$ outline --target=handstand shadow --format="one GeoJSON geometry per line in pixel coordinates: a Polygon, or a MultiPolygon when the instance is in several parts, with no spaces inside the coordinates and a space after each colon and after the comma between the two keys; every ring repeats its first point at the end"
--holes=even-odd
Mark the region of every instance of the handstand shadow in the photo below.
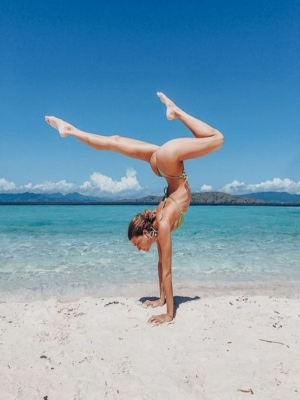
{"type": "MultiPolygon", "coordinates": [[[[198,296],[191,297],[185,296],[174,296],[174,318],[176,315],[176,313],[181,304],[192,301],[198,300],[202,299],[198,296]]],[[[144,303],[148,300],[153,301],[158,300],[158,297],[141,297],[139,300],[139,302],[144,303]]]]}

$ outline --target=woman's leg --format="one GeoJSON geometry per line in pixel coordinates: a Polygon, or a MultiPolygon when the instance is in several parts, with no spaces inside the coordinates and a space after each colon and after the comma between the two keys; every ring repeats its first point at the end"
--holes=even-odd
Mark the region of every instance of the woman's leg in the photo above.
{"type": "Polygon", "coordinates": [[[109,150],[123,154],[129,157],[143,160],[149,162],[152,154],[158,149],[158,146],[150,143],[129,138],[122,137],[117,135],[109,136],[104,136],[85,132],[80,130],[68,123],[56,117],[45,117],[46,122],[54,128],[57,129],[62,137],[71,136],[75,137],[87,145],[99,150],[109,150]]]}
{"type": "Polygon", "coordinates": [[[162,93],[158,93],[158,96],[162,102],[166,105],[167,109],[166,113],[168,120],[178,119],[192,132],[195,138],[181,138],[172,140],[163,145],[159,151],[159,156],[164,157],[169,156],[173,158],[173,161],[183,161],[186,159],[197,158],[208,154],[218,149],[222,146],[224,140],[223,136],[219,131],[200,120],[193,117],[182,110],[177,106],[166,96],[162,93]]]}

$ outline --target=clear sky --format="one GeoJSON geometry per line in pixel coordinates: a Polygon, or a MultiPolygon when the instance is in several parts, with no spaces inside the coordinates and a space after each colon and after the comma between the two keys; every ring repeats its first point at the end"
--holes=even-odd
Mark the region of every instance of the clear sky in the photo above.
{"type": "Polygon", "coordinates": [[[0,11],[0,192],[74,192],[104,196],[136,196],[162,193],[165,181],[155,176],[146,163],[108,152],[100,152],[87,147],[72,137],[63,139],[44,122],[44,115],[56,115],[89,132],[124,135],[160,144],[172,138],[190,134],[179,121],[166,121],[164,107],[156,96],[156,91],[163,91],[184,110],[218,128],[225,135],[225,144],[221,150],[204,158],[188,161],[185,166],[190,175],[191,191],[222,190],[231,193],[239,193],[268,190],[282,190],[300,194],[300,0],[190,0],[114,1],[78,0],[68,1],[2,0],[0,11]]]}

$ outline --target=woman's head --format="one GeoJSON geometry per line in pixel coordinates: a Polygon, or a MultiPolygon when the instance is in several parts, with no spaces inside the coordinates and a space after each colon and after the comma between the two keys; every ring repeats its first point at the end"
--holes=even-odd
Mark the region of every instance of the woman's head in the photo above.
{"type": "Polygon", "coordinates": [[[151,246],[150,240],[149,242],[150,237],[149,235],[153,228],[153,223],[156,217],[156,211],[154,211],[147,209],[133,217],[129,224],[128,229],[128,239],[140,250],[148,251],[151,246]]]}

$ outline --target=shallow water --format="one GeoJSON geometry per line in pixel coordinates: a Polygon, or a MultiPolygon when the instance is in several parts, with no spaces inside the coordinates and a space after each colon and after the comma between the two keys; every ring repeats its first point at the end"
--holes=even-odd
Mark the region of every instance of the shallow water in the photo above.
{"type": "MultiPolygon", "coordinates": [[[[131,217],[145,207],[139,206],[0,206],[0,300],[22,301],[58,296],[62,299],[91,295],[119,294],[125,287],[131,285],[152,284],[157,282],[157,258],[155,246],[147,253],[139,253],[128,241],[126,237],[127,224],[131,217]]],[[[182,228],[172,234],[173,242],[173,279],[175,284],[202,284],[252,282],[264,283],[300,281],[300,208],[294,207],[203,206],[192,206],[186,216],[186,221],[182,228]]]]}

